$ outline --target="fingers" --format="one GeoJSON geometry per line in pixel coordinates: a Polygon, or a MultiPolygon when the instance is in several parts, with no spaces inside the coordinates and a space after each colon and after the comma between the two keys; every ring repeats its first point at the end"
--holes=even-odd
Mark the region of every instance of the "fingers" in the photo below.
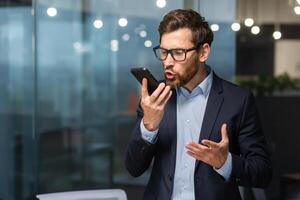
{"type": "Polygon", "coordinates": [[[148,84],[148,80],[145,78],[144,77],[142,81],[142,85],[141,92],[142,98],[148,96],[149,96],[148,89],[147,90],[148,84]]]}
{"type": "Polygon", "coordinates": [[[221,142],[227,142],[228,140],[227,128],[227,124],[223,123],[225,124],[222,124],[221,131],[221,135],[222,139],[221,142]]]}
{"type": "Polygon", "coordinates": [[[166,97],[165,100],[163,101],[163,105],[164,107],[172,95],[172,91],[170,91],[168,97],[167,95],[167,99],[166,97]]]}
{"type": "MultiPolygon", "coordinates": [[[[164,105],[168,100],[171,96],[172,92],[170,86],[166,86],[165,83],[160,83],[156,90],[151,94],[150,99],[151,101],[156,103],[158,105],[164,105]]],[[[148,87],[148,80],[145,78],[144,77],[142,81],[142,85],[141,92],[142,98],[149,96],[148,87]]]]}
{"type": "Polygon", "coordinates": [[[151,97],[151,101],[153,102],[156,101],[161,94],[165,87],[165,83],[160,83],[156,90],[152,93],[150,97],[151,97]]]}
{"type": "Polygon", "coordinates": [[[218,144],[217,143],[210,140],[207,140],[205,139],[200,142],[209,148],[217,148],[218,146],[218,144]]]}
{"type": "Polygon", "coordinates": [[[193,142],[192,142],[187,145],[186,144],[187,153],[191,156],[198,160],[204,160],[207,155],[207,152],[211,150],[210,149],[204,145],[193,142]]]}
{"type": "Polygon", "coordinates": [[[221,131],[220,129],[222,139],[221,142],[217,143],[217,142],[206,139],[202,140],[201,144],[195,143],[197,142],[192,142],[187,145],[186,144],[187,153],[194,158],[212,166],[215,167],[219,168],[224,165],[225,162],[227,158],[229,150],[229,141],[227,131],[227,126],[224,122],[221,127],[221,131]]]}
{"type": "Polygon", "coordinates": [[[227,124],[223,123],[225,124],[222,124],[221,129],[221,142],[219,143],[214,142],[210,140],[205,139],[201,141],[201,143],[207,146],[212,148],[216,148],[223,142],[228,142],[227,128],[227,124]]]}
{"type": "Polygon", "coordinates": [[[200,157],[198,156],[199,155],[190,151],[187,151],[187,154],[193,157],[198,160],[200,160],[200,157]]]}
{"type": "Polygon", "coordinates": [[[166,86],[163,91],[159,96],[157,100],[157,104],[162,105],[160,104],[164,104],[169,97],[171,92],[170,90],[171,90],[170,86],[166,86]]]}
{"type": "Polygon", "coordinates": [[[188,144],[187,143],[186,147],[188,150],[194,153],[199,153],[205,150],[209,149],[207,146],[193,142],[192,142],[188,144]]]}

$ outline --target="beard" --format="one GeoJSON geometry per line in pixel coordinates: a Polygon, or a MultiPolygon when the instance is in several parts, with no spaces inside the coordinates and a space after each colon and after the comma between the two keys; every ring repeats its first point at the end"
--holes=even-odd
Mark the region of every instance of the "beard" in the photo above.
{"type": "Polygon", "coordinates": [[[168,85],[172,87],[170,88],[181,87],[185,85],[195,76],[199,69],[198,59],[196,56],[190,63],[186,63],[186,65],[181,67],[184,67],[185,69],[182,74],[175,74],[175,75],[172,79],[168,79],[164,73],[166,85],[168,85]]]}

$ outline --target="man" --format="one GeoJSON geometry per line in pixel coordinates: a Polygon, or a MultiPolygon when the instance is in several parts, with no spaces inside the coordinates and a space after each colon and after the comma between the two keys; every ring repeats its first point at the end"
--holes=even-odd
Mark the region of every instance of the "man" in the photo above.
{"type": "Polygon", "coordinates": [[[226,199],[230,200],[241,199],[238,188],[239,185],[253,187],[266,187],[271,180],[271,167],[269,155],[266,148],[265,138],[262,132],[253,96],[249,91],[240,88],[216,76],[210,67],[204,64],[210,53],[210,47],[213,40],[213,34],[204,18],[192,10],[174,10],[165,15],[159,26],[160,40],[160,45],[154,48],[157,58],[162,61],[166,83],[161,83],[153,93],[149,94],[147,90],[147,80],[143,79],[140,106],[137,111],[137,121],[126,154],[125,163],[128,171],[134,176],[139,176],[147,170],[153,161],[152,173],[144,194],[144,199],[171,199],[185,200],[198,199],[209,200],[226,199]]]}

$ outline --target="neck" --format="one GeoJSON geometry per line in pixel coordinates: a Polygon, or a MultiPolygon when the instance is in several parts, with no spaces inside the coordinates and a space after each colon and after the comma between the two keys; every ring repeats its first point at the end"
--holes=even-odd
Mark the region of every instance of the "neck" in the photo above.
{"type": "Polygon", "coordinates": [[[197,86],[207,77],[208,73],[206,69],[205,70],[205,66],[204,63],[201,63],[198,69],[198,70],[191,80],[185,85],[183,87],[190,92],[197,86]]]}

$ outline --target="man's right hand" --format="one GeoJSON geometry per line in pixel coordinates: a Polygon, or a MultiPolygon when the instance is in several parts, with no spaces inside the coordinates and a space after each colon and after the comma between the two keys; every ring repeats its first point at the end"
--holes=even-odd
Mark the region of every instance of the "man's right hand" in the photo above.
{"type": "Polygon", "coordinates": [[[165,83],[160,83],[156,90],[150,95],[149,95],[147,87],[147,80],[145,77],[142,82],[141,95],[141,105],[144,113],[144,117],[143,119],[145,128],[150,131],[152,131],[157,130],[162,119],[163,118],[165,106],[172,94],[172,92],[170,86],[166,86],[165,83]]]}

